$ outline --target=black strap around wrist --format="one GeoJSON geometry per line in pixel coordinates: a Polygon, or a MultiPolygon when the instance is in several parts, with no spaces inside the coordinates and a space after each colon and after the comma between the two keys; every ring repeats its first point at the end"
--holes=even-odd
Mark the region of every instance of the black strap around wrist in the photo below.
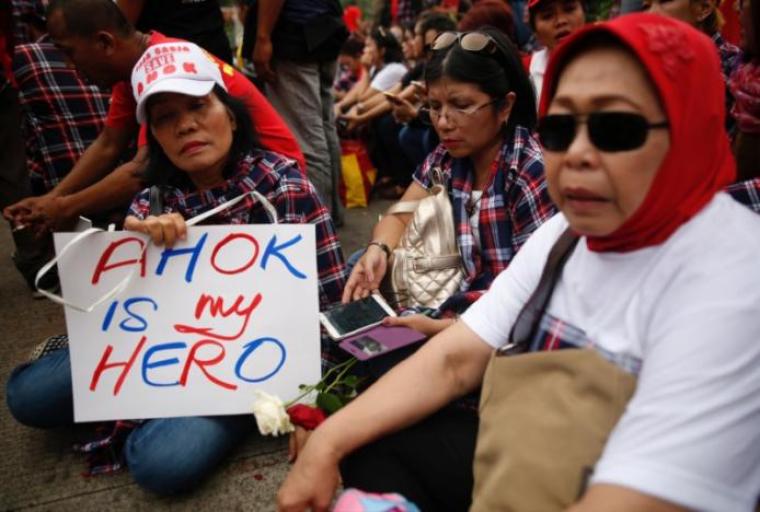
{"type": "Polygon", "coordinates": [[[368,243],[367,247],[374,246],[376,246],[383,250],[389,260],[390,258],[392,253],[390,247],[386,244],[382,242],[376,241],[372,241],[368,243]]]}

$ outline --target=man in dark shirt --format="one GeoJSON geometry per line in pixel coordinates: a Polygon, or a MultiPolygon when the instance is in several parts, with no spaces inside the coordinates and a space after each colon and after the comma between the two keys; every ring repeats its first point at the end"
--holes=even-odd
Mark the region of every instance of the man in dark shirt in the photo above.
{"type": "Polygon", "coordinates": [[[336,62],[341,44],[349,36],[341,17],[342,9],[337,0],[258,0],[258,4],[250,8],[246,21],[246,31],[243,51],[245,55],[251,55],[258,77],[266,81],[267,97],[298,139],[306,159],[308,176],[330,209],[335,223],[340,225],[341,217],[337,183],[340,172],[340,149],[333,114],[332,84],[336,73],[336,62]]]}
{"type": "Polygon", "coordinates": [[[229,43],[225,31],[223,18],[218,0],[116,0],[127,19],[141,32],[158,31],[167,36],[179,38],[193,42],[227,63],[232,63],[232,55],[229,43]]]}

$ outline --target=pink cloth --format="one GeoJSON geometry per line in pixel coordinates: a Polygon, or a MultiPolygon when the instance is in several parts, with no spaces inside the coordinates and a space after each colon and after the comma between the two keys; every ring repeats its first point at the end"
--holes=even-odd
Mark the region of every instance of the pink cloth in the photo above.
{"type": "Polygon", "coordinates": [[[337,500],[333,512],[419,512],[419,508],[413,503],[405,499],[402,495],[395,493],[381,494],[369,493],[361,491],[357,489],[346,489],[337,500]]]}

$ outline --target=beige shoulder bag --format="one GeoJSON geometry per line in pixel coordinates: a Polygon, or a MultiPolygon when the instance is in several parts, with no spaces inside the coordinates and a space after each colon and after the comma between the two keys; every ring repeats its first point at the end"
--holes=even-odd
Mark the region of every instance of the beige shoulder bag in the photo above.
{"type": "Polygon", "coordinates": [[[388,214],[413,213],[413,217],[390,258],[389,267],[382,289],[383,294],[395,307],[409,307],[420,306],[436,308],[457,291],[465,275],[456,239],[453,212],[446,187],[440,182],[440,176],[434,176],[434,184],[429,191],[429,195],[418,201],[397,202],[388,210],[388,214]]]}
{"type": "Polygon", "coordinates": [[[510,334],[510,343],[494,353],[485,373],[480,404],[480,422],[474,462],[473,512],[509,511],[522,512],[548,512],[565,510],[583,495],[588,477],[601,454],[610,432],[623,413],[636,387],[636,378],[605,359],[594,349],[571,349],[525,353],[534,338],[558,277],[577,240],[568,230],[562,236],[551,251],[538,286],[519,315],[510,334]]]}

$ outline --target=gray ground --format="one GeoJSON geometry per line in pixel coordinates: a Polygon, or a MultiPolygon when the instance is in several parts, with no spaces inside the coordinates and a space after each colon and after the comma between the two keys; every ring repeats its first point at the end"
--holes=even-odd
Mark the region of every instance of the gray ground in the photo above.
{"type": "MultiPolygon", "coordinates": [[[[45,432],[26,428],[16,423],[6,409],[4,384],[13,367],[24,359],[34,345],[48,336],[65,332],[65,325],[61,306],[45,300],[34,300],[11,262],[12,243],[7,223],[0,222],[0,357],[0,486],[0,511],[13,510],[45,511],[138,510],[225,510],[265,511],[274,509],[274,495],[287,470],[285,440],[252,436],[216,473],[212,478],[190,495],[172,499],[158,498],[139,489],[126,472],[113,476],[85,478],[80,475],[85,466],[82,457],[70,451],[72,444],[87,437],[90,431],[84,426],[45,432]]],[[[366,243],[379,213],[386,209],[390,202],[379,200],[366,209],[347,210],[345,226],[339,230],[346,256],[366,243]]]]}

